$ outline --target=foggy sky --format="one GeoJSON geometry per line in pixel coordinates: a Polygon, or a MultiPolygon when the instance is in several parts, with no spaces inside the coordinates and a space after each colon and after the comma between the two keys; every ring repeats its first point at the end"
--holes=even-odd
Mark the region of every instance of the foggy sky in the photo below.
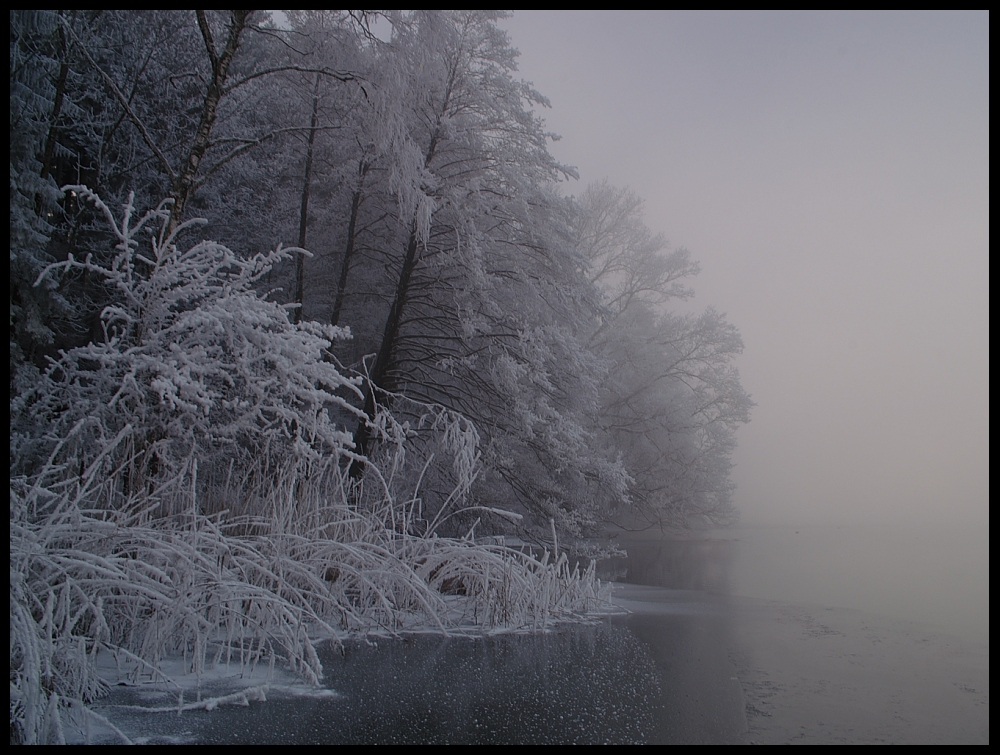
{"type": "Polygon", "coordinates": [[[504,24],[521,55],[519,73],[552,101],[552,109],[539,113],[562,139],[551,147],[556,158],[579,169],[582,181],[566,189],[575,194],[593,179],[629,186],[646,198],[646,222],[702,262],[702,274],[693,282],[699,309],[713,304],[741,329],[747,347],[738,364],[745,387],[758,404],[750,424],[738,432],[736,503],[747,521],[960,521],[988,527],[989,378],[989,13],[825,13],[521,12],[504,24]]]}

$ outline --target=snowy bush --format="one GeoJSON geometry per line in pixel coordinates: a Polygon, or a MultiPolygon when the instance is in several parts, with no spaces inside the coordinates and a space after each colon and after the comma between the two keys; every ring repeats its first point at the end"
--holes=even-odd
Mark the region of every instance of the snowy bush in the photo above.
{"type": "Polygon", "coordinates": [[[332,414],[359,416],[344,396],[360,393],[357,381],[343,377],[328,353],[332,343],[349,335],[344,329],[307,322],[293,324],[284,308],[261,297],[254,288],[273,265],[300,250],[281,250],[244,259],[218,243],[203,241],[183,250],[176,239],[192,222],[163,237],[168,215],[164,206],[137,219],[130,200],[119,223],[99,198],[83,186],[68,189],[93,202],[112,228],[118,245],[106,262],[70,259],[45,269],[38,282],[71,270],[82,271],[111,291],[111,301],[101,313],[104,340],[64,352],[49,368],[37,388],[20,397],[12,408],[13,434],[30,441],[17,450],[23,464],[37,463],[59,447],[58,455],[85,467],[115,439],[119,439],[106,467],[129,466],[121,480],[134,490],[158,477],[170,478],[197,456],[204,475],[224,474],[232,460],[252,460],[257,472],[268,476],[289,459],[307,463],[342,454],[352,441],[332,414]]]}

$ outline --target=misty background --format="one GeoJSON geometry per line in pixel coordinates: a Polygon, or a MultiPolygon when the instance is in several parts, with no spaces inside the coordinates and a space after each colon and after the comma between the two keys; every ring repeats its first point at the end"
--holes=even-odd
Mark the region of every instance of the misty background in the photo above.
{"type": "Polygon", "coordinates": [[[907,602],[914,618],[945,620],[959,612],[975,636],[988,640],[989,567],[989,13],[837,13],[519,12],[504,23],[520,56],[520,73],[551,100],[546,126],[564,138],[551,147],[556,158],[579,168],[582,186],[597,179],[631,187],[646,199],[646,223],[702,262],[692,307],[717,306],[741,330],[746,346],[738,364],[744,386],[758,404],[749,425],[739,430],[735,461],[736,502],[745,525],[781,525],[790,539],[804,525],[828,525],[791,568],[772,531],[748,548],[759,555],[745,577],[762,597],[819,598],[863,608],[907,602]]]}

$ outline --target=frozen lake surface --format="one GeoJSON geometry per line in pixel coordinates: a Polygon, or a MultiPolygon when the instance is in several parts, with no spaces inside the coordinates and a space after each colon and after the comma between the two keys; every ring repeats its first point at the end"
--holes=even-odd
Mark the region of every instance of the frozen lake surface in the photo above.
{"type": "MultiPolygon", "coordinates": [[[[343,655],[331,652],[324,660],[327,691],[271,683],[266,702],[173,714],[141,714],[106,705],[101,711],[139,741],[222,743],[807,743],[989,743],[988,575],[978,584],[967,575],[980,557],[967,545],[952,554],[926,554],[926,542],[891,545],[898,561],[913,557],[923,564],[889,570],[873,568],[886,553],[867,554],[866,546],[843,532],[757,529],[727,532],[715,537],[630,544],[629,559],[607,565],[621,583],[615,599],[632,613],[540,636],[514,635],[473,639],[424,636],[348,644],[343,655]],[[935,585],[911,585],[898,577],[908,567],[919,578],[929,563],[954,565],[934,584],[961,583],[965,592],[935,595],[935,585]],[[936,601],[952,606],[951,623],[931,621],[942,612],[936,601]],[[877,609],[879,594],[891,594],[880,613],[877,609]],[[956,611],[970,595],[976,606],[956,611]]],[[[143,705],[171,705],[170,697],[144,692],[143,705]]],[[[136,698],[136,690],[120,691],[107,703],[136,698]]]]}

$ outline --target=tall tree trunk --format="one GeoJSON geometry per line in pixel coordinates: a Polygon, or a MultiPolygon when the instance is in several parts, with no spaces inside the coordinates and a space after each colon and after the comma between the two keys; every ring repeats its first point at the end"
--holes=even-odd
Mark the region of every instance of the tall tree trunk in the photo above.
{"type": "MultiPolygon", "coordinates": [[[[372,371],[369,376],[368,387],[364,409],[367,420],[360,421],[354,435],[355,451],[362,456],[367,456],[371,439],[368,420],[374,419],[376,407],[376,388],[391,392],[395,389],[392,371],[393,356],[400,332],[405,304],[408,296],[411,277],[417,263],[417,252],[419,245],[417,226],[415,221],[411,231],[393,302],[385,327],[382,340],[372,371]]],[[[352,477],[359,478],[363,472],[363,465],[356,461],[351,464],[350,472],[352,477]]]]}
{"type": "MultiPolygon", "coordinates": [[[[314,147],[318,121],[320,74],[316,73],[314,81],[312,109],[310,127],[308,134],[306,156],[300,204],[300,210],[298,244],[300,248],[305,249],[307,232],[311,176],[314,154],[314,147]]],[[[304,299],[304,270],[305,256],[300,253],[296,259],[296,280],[295,301],[298,305],[294,313],[293,319],[296,324],[301,322],[304,299]]]]}
{"type": "Polygon", "coordinates": [[[217,52],[204,9],[195,13],[211,64],[212,74],[203,103],[198,129],[181,172],[173,178],[171,190],[172,208],[166,231],[168,236],[180,225],[187,204],[196,187],[196,180],[201,162],[210,145],[211,133],[218,115],[218,105],[224,93],[224,89],[230,66],[238,48],[240,37],[246,26],[252,10],[232,10],[226,43],[221,53],[217,52]]]}
{"type": "MultiPolygon", "coordinates": [[[[59,51],[61,59],[59,71],[56,83],[52,114],[42,157],[41,178],[46,179],[51,174],[58,131],[58,121],[60,117],[65,93],[69,67],[66,38],[64,28],[60,24],[57,29],[59,41],[59,51]]],[[[59,14],[61,18],[64,12],[60,10],[59,14]]]]}
{"type": "MultiPolygon", "coordinates": [[[[355,450],[358,455],[367,457],[371,440],[368,420],[374,419],[376,404],[376,389],[391,392],[395,389],[393,370],[393,358],[395,353],[403,319],[403,313],[409,293],[411,277],[418,261],[417,253],[421,239],[417,220],[414,216],[393,302],[386,323],[383,336],[373,369],[369,376],[368,391],[364,408],[366,419],[361,420],[354,434],[355,450]]],[[[442,133],[444,119],[449,110],[451,97],[456,78],[456,66],[452,64],[442,101],[425,155],[423,165],[425,169],[429,167],[435,156],[442,133]]],[[[350,476],[356,479],[363,475],[364,464],[354,460],[350,468],[350,476]]]]}
{"type": "Polygon", "coordinates": [[[331,317],[331,325],[338,325],[346,292],[349,271],[354,252],[357,229],[357,220],[363,192],[364,179],[369,167],[367,160],[363,158],[359,164],[359,179],[358,184],[353,194],[344,255],[341,267],[333,310],[331,317]]]}

